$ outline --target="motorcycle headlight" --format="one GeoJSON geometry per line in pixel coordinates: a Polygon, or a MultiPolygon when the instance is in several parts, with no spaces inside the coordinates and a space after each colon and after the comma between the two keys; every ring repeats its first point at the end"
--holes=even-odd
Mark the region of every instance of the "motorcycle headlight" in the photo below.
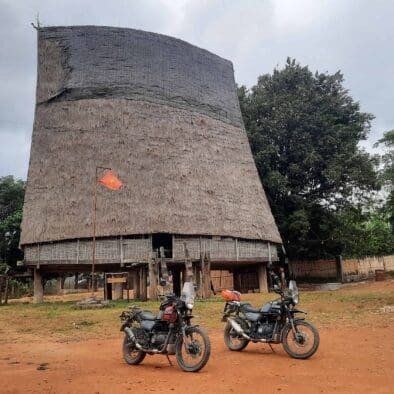
{"type": "Polygon", "coordinates": [[[190,302],[186,303],[186,305],[187,309],[192,310],[194,306],[194,302],[190,302]]]}
{"type": "Polygon", "coordinates": [[[296,294],[294,294],[292,295],[292,299],[294,303],[294,304],[298,304],[299,300],[299,296],[297,292],[296,294]]]}

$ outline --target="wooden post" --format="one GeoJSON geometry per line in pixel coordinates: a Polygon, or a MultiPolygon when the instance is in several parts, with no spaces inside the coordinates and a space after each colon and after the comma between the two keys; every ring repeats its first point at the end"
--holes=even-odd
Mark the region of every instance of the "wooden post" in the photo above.
{"type": "Polygon", "coordinates": [[[184,282],[194,282],[193,273],[193,267],[192,262],[190,258],[189,252],[186,245],[186,241],[184,244],[185,262],[185,273],[184,282]]]}
{"type": "Polygon", "coordinates": [[[203,268],[203,255],[201,252],[200,256],[200,260],[197,266],[197,296],[203,298],[204,296],[204,287],[203,268]]]}
{"type": "Polygon", "coordinates": [[[266,269],[266,265],[263,263],[262,263],[258,265],[257,270],[259,286],[259,289],[260,293],[267,293],[268,291],[267,276],[266,269]]]}
{"type": "Polygon", "coordinates": [[[104,300],[108,300],[108,295],[107,280],[107,275],[108,274],[104,273],[104,300]]]}
{"type": "Polygon", "coordinates": [[[77,290],[78,290],[78,286],[79,274],[77,273],[75,273],[74,280],[74,289],[77,290]]]}
{"type": "Polygon", "coordinates": [[[135,299],[139,299],[140,297],[140,288],[139,273],[139,269],[133,269],[132,273],[131,271],[132,281],[132,285],[134,292],[134,297],[135,299]]]}
{"type": "Polygon", "coordinates": [[[62,276],[58,276],[56,282],[56,294],[60,295],[61,294],[62,286],[62,276]]]}
{"type": "Polygon", "coordinates": [[[202,271],[202,277],[203,289],[202,294],[203,292],[203,298],[210,298],[211,296],[211,281],[210,268],[211,264],[210,263],[210,259],[208,253],[205,253],[202,262],[203,262],[202,271]]]}
{"type": "Polygon", "coordinates": [[[140,297],[141,301],[146,301],[147,299],[147,270],[145,265],[142,265],[140,269],[140,297]]]}
{"type": "Polygon", "coordinates": [[[343,256],[340,255],[336,256],[336,278],[338,282],[343,282],[343,266],[342,257],[343,256]]]}
{"type": "Polygon", "coordinates": [[[149,289],[149,296],[150,300],[155,300],[158,298],[157,285],[157,263],[156,258],[154,258],[151,254],[149,257],[149,280],[150,284],[149,289]]]}
{"type": "Polygon", "coordinates": [[[35,268],[34,271],[34,295],[33,302],[36,303],[42,303],[43,301],[43,285],[42,276],[40,270],[39,270],[35,268]]]}
{"type": "Polygon", "coordinates": [[[200,262],[196,262],[193,267],[194,273],[195,282],[197,289],[197,296],[201,297],[201,274],[200,276],[201,270],[201,264],[200,262]]]}

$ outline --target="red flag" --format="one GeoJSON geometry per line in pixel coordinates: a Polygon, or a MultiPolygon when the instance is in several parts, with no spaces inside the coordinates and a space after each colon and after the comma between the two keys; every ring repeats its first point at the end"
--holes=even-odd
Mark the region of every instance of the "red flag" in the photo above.
{"type": "Polygon", "coordinates": [[[123,183],[111,172],[113,171],[107,171],[105,174],[99,181],[101,184],[112,190],[118,190],[122,187],[123,183]]]}

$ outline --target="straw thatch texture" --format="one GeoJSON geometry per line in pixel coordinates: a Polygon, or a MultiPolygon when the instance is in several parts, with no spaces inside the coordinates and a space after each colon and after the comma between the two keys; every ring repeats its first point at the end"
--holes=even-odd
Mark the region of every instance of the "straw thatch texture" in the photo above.
{"type": "Polygon", "coordinates": [[[214,235],[269,241],[282,243],[259,179],[245,131],[242,127],[231,63],[207,52],[176,39],[128,29],[78,27],[41,29],[39,33],[39,75],[37,93],[37,104],[25,201],[21,245],[92,237],[92,211],[95,167],[99,165],[112,168],[125,185],[119,192],[111,191],[99,186],[97,206],[97,237],[163,232],[175,234],[214,235]]]}
{"type": "Polygon", "coordinates": [[[165,232],[179,234],[224,235],[281,242],[257,173],[244,130],[205,116],[157,104],[117,99],[99,99],[55,103],[40,105],[37,109],[24,211],[22,244],[64,239],[88,237],[92,236],[92,204],[95,168],[97,164],[113,168],[125,185],[119,192],[110,191],[100,186],[97,209],[97,236],[165,232]]]}
{"type": "Polygon", "coordinates": [[[242,126],[242,119],[234,84],[233,70],[231,62],[209,52],[172,37],[130,29],[89,26],[77,26],[73,27],[57,27],[43,28],[39,30],[39,78],[37,100],[39,104],[51,100],[76,100],[101,97],[117,97],[155,102],[196,111],[238,126],[242,126]]]}

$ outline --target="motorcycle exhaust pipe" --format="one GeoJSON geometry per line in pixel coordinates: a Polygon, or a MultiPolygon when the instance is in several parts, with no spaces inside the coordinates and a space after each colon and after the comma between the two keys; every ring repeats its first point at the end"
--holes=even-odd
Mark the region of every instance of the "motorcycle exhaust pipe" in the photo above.
{"type": "Polygon", "coordinates": [[[247,335],[242,328],[241,325],[231,318],[226,319],[229,321],[232,327],[237,333],[238,334],[243,336],[244,338],[253,342],[260,342],[264,343],[269,342],[265,339],[254,339],[247,335]]]}
{"type": "Polygon", "coordinates": [[[252,340],[244,331],[240,325],[236,321],[231,318],[228,318],[227,321],[231,324],[232,328],[236,331],[237,334],[241,335],[248,340],[252,340]]]}
{"type": "Polygon", "coordinates": [[[134,334],[131,328],[129,327],[125,327],[124,330],[127,335],[128,335],[129,339],[133,341],[134,342],[137,349],[142,350],[143,347],[138,343],[134,334]]]}
{"type": "Polygon", "coordinates": [[[129,327],[125,327],[124,330],[128,336],[132,341],[136,342],[136,338],[131,328],[129,327]]]}

